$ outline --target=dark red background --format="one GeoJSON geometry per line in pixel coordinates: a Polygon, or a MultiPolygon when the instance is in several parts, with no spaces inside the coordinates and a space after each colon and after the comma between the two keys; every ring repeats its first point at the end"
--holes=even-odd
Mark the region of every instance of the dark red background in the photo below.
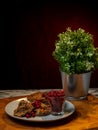
{"type": "MultiPolygon", "coordinates": [[[[30,88],[28,89],[53,88],[61,88],[61,80],[60,73],[58,67],[59,67],[57,63],[52,56],[52,53],[54,49],[55,48],[54,43],[57,38],[58,33],[65,31],[67,27],[71,27],[72,29],[76,29],[80,27],[91,33],[94,37],[94,44],[96,48],[98,45],[98,14],[97,12],[98,8],[96,0],[88,1],[84,2],[86,1],[76,2],[55,2],[53,3],[39,2],[22,5],[16,4],[7,6],[3,8],[4,13],[5,35],[5,42],[7,46],[5,48],[4,65],[2,69],[3,71],[2,79],[0,85],[2,90],[3,89],[25,89],[30,88]]],[[[98,71],[96,71],[98,70],[94,71],[92,75],[90,87],[97,87],[98,85],[98,71]]]]}

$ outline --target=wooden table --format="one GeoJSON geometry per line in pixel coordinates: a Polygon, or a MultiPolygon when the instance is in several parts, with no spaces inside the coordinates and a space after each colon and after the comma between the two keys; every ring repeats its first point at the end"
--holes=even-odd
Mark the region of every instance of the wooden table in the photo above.
{"type": "Polygon", "coordinates": [[[0,130],[47,130],[45,129],[50,130],[98,130],[98,99],[91,95],[88,95],[87,99],[86,100],[78,101],[69,101],[71,102],[75,105],[76,109],[76,111],[70,116],[65,119],[57,121],[44,123],[45,122],[34,123],[36,122],[30,122],[22,121],[15,119],[12,118],[8,116],[5,112],[5,108],[6,104],[16,99],[20,98],[22,97],[18,97],[8,98],[0,99],[0,130]]]}

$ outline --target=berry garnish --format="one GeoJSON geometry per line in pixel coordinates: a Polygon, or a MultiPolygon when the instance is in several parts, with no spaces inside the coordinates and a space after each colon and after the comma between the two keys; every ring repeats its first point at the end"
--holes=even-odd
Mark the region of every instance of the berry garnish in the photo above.
{"type": "Polygon", "coordinates": [[[40,108],[41,104],[40,100],[36,100],[32,105],[36,108],[40,108]]]}
{"type": "Polygon", "coordinates": [[[30,118],[31,117],[31,113],[27,113],[25,116],[27,117],[25,118],[30,118]]]}

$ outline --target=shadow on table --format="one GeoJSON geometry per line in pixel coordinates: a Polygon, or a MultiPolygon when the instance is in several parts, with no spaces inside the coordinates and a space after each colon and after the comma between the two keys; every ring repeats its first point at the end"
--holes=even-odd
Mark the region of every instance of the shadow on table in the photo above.
{"type": "Polygon", "coordinates": [[[93,127],[95,128],[83,129],[86,130],[98,130],[98,127],[93,127]]]}

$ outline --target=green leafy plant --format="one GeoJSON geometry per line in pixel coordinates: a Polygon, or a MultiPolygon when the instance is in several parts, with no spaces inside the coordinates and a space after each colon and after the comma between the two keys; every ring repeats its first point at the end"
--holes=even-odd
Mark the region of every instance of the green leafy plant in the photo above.
{"type": "Polygon", "coordinates": [[[72,31],[70,27],[68,27],[66,31],[61,33],[59,33],[58,38],[55,42],[55,49],[52,54],[54,58],[58,61],[60,68],[63,72],[65,72],[69,75],[73,74],[77,74],[84,73],[95,70],[98,66],[98,55],[97,48],[94,47],[94,42],[93,35],[81,28],[79,28],[76,30],[72,31]]]}

